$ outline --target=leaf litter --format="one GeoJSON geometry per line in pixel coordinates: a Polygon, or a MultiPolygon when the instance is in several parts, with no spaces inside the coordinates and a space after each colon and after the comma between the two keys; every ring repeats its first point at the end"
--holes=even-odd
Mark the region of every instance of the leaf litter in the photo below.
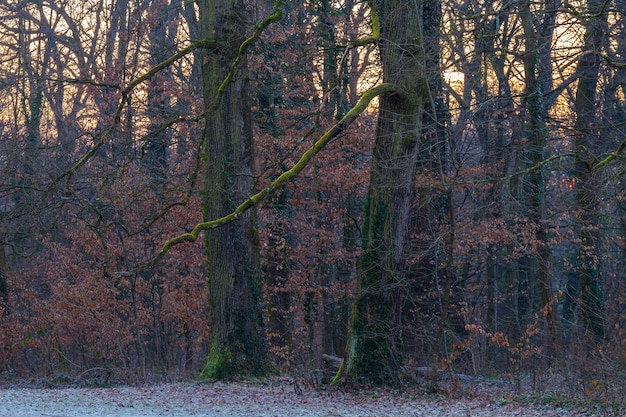
{"type": "Polygon", "coordinates": [[[103,388],[30,388],[16,387],[0,389],[0,417],[154,417],[158,416],[187,417],[411,417],[442,417],[446,416],[475,417],[540,417],[591,416],[594,414],[572,412],[572,410],[541,408],[526,404],[513,403],[499,404],[487,398],[463,398],[457,399],[439,396],[425,396],[410,388],[400,391],[366,389],[360,390],[302,388],[297,383],[281,380],[275,381],[271,380],[260,382],[173,383],[134,387],[130,386],[103,388]]]}

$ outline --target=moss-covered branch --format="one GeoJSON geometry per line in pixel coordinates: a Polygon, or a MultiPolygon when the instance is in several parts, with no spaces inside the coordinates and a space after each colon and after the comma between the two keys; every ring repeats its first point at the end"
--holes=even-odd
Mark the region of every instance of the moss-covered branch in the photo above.
{"type": "Polygon", "coordinates": [[[121,91],[122,97],[116,109],[115,116],[115,121],[117,123],[124,106],[126,103],[131,92],[138,86],[158,73],[176,62],[196,49],[203,46],[205,44],[200,41],[194,41],[189,45],[166,59],[158,63],[152,67],[142,75],[133,80],[121,91]]]}
{"type": "Polygon", "coordinates": [[[256,27],[252,35],[244,41],[242,43],[239,48],[238,53],[231,66],[226,76],[218,88],[216,96],[210,106],[203,112],[203,116],[216,110],[228,86],[235,76],[238,68],[249,47],[253,45],[258,39],[263,31],[271,24],[282,19],[282,10],[283,0],[277,0],[275,3],[275,9],[273,13],[261,21],[256,27]]]}
{"type": "Polygon", "coordinates": [[[626,69],[626,62],[620,62],[612,60],[607,54],[599,54],[604,60],[607,66],[618,69],[622,70],[626,69]]]}
{"type": "MultiPolygon", "coordinates": [[[[130,82],[126,87],[121,90],[121,97],[116,108],[114,115],[113,123],[99,135],[94,144],[79,160],[62,174],[55,182],[57,182],[65,177],[66,179],[66,187],[68,191],[73,192],[71,185],[71,180],[74,173],[87,163],[104,143],[109,136],[120,123],[120,119],[123,109],[126,104],[131,93],[135,88],[149,79],[156,74],[174,63],[199,47],[203,46],[202,42],[196,41],[159,63],[149,69],[143,74],[130,82]]],[[[92,81],[88,84],[94,84],[92,81]]]]}
{"type": "Polygon", "coordinates": [[[624,157],[623,153],[626,148],[626,140],[623,140],[620,144],[616,151],[609,154],[603,159],[596,163],[593,167],[594,170],[598,169],[603,167],[615,159],[619,157],[624,157]]]}
{"type": "Polygon", "coordinates": [[[304,153],[293,167],[283,173],[270,184],[244,201],[232,212],[220,218],[205,222],[198,223],[190,232],[179,235],[166,241],[159,252],[150,260],[131,271],[122,272],[118,275],[129,275],[148,268],[154,265],[176,245],[186,242],[194,242],[198,239],[201,232],[222,226],[238,219],[242,214],[256,205],[267,197],[272,192],[298,175],[309,163],[328,143],[342,132],[363,113],[373,99],[383,94],[394,91],[394,85],[386,83],[367,90],[354,107],[350,109],[340,121],[327,131],[304,153]]]}
{"type": "Polygon", "coordinates": [[[608,0],[604,0],[604,1],[598,11],[590,11],[586,13],[579,10],[567,0],[565,0],[564,5],[573,15],[580,19],[586,20],[599,17],[606,11],[609,5],[610,1],[608,0]]]}

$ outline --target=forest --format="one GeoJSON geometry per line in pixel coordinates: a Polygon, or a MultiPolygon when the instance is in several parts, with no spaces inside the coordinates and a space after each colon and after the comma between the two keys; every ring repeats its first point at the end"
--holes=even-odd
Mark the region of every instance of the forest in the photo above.
{"type": "Polygon", "coordinates": [[[212,380],[292,374],[316,384],[363,384],[393,386],[413,382],[425,369],[434,390],[442,374],[491,376],[549,384],[556,380],[578,393],[599,397],[624,395],[626,373],[626,0],[89,0],[0,0],[0,375],[4,378],[66,378],[118,382],[168,378],[196,378],[212,380]]]}

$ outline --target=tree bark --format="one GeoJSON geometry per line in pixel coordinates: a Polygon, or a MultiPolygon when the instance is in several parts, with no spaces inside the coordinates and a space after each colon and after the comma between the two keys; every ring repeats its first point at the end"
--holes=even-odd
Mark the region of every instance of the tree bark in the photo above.
{"type": "Polygon", "coordinates": [[[381,34],[379,44],[384,81],[395,84],[396,93],[381,96],[377,131],[365,211],[365,219],[362,236],[362,254],[360,259],[356,295],[347,347],[347,359],[344,370],[348,380],[382,384],[398,382],[403,365],[402,354],[402,311],[407,291],[407,244],[411,218],[411,207],[415,192],[414,182],[421,140],[425,104],[428,99],[428,89],[424,68],[425,56],[422,39],[423,1],[387,0],[376,2],[373,7],[380,18],[381,34]]]}
{"type": "MultiPolygon", "coordinates": [[[[241,215],[239,220],[218,228],[206,231],[205,241],[208,269],[211,339],[207,365],[202,372],[202,378],[223,379],[238,375],[264,375],[270,368],[262,316],[260,281],[259,246],[255,212],[252,208],[241,215]]],[[[228,85],[217,110],[207,115],[205,134],[205,152],[206,172],[204,196],[204,220],[216,219],[231,212],[252,193],[254,158],[252,139],[251,117],[245,57],[234,78],[228,85]]],[[[210,106],[217,97],[219,87],[237,54],[246,30],[243,2],[239,0],[203,0],[198,2],[200,10],[200,28],[202,38],[208,45],[203,54],[202,71],[205,106],[210,106]]]]}
{"type": "MultiPolygon", "coordinates": [[[[146,142],[143,146],[144,165],[148,174],[155,193],[159,198],[163,197],[167,179],[169,137],[171,136],[168,131],[161,128],[172,111],[170,95],[167,90],[167,86],[173,82],[170,68],[165,68],[147,81],[147,107],[150,120],[149,131],[146,142]]],[[[170,11],[172,7],[166,0],[153,0],[150,5],[148,17],[148,33],[150,57],[150,65],[154,66],[168,58],[175,51],[174,40],[168,30],[168,23],[172,17],[170,11]]]]}
{"type": "MultiPolygon", "coordinates": [[[[9,295],[7,279],[8,271],[5,252],[5,246],[4,242],[0,242],[0,318],[5,315],[8,311],[8,293],[9,295]]],[[[0,213],[1,217],[3,213],[0,213]]]]}
{"type": "Polygon", "coordinates": [[[576,218],[576,230],[578,237],[577,276],[577,296],[581,302],[579,313],[580,321],[597,339],[602,340],[607,336],[604,296],[600,279],[600,255],[597,250],[599,240],[597,207],[599,202],[598,193],[602,186],[597,181],[593,168],[594,162],[593,158],[601,151],[601,137],[597,126],[596,107],[596,92],[601,62],[599,54],[606,42],[607,24],[607,14],[602,10],[605,6],[605,2],[600,0],[589,0],[587,6],[591,17],[587,20],[584,41],[584,49],[578,63],[578,81],[575,98],[576,126],[577,133],[574,140],[576,149],[575,174],[575,185],[576,201],[579,214],[576,218]]]}
{"type": "Polygon", "coordinates": [[[550,49],[558,0],[550,0],[546,2],[542,18],[538,20],[534,17],[530,0],[525,0],[520,3],[520,17],[524,33],[524,44],[525,50],[523,55],[525,90],[525,103],[527,107],[527,120],[525,129],[528,139],[527,158],[532,167],[526,185],[529,220],[533,226],[536,251],[531,256],[532,268],[536,268],[537,282],[541,307],[545,309],[548,332],[546,341],[552,353],[556,352],[555,348],[560,343],[561,333],[559,321],[555,307],[551,305],[553,298],[552,282],[550,270],[551,255],[547,240],[547,232],[545,222],[545,189],[543,169],[538,166],[545,158],[547,132],[545,119],[548,113],[543,99],[544,92],[551,89],[552,80],[545,77],[546,68],[550,67],[550,49]]]}

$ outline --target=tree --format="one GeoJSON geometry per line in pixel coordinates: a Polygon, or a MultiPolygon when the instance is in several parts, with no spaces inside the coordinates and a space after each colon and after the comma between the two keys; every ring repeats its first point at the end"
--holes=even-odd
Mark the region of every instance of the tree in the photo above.
{"type": "MultiPolygon", "coordinates": [[[[166,68],[147,81],[147,108],[150,119],[149,133],[144,146],[144,164],[147,170],[157,195],[162,195],[164,186],[167,182],[165,177],[167,172],[168,158],[168,149],[172,146],[167,142],[170,136],[166,130],[159,128],[165,123],[172,112],[171,105],[172,98],[167,90],[172,84],[171,70],[166,68]]],[[[174,40],[176,31],[172,32],[172,26],[176,22],[172,15],[172,6],[165,0],[152,1],[146,21],[148,28],[148,34],[150,53],[150,65],[154,66],[166,59],[175,51],[174,40]]]]}
{"type": "Polygon", "coordinates": [[[407,251],[414,193],[414,180],[422,142],[424,110],[429,97],[428,84],[425,72],[425,49],[422,29],[424,2],[418,0],[410,1],[387,0],[371,4],[373,20],[380,19],[380,33],[379,44],[384,81],[396,86],[394,93],[381,96],[379,115],[362,236],[362,252],[359,263],[357,288],[346,351],[345,375],[349,380],[379,383],[396,383],[403,368],[402,318],[408,279],[407,251]]]}
{"type": "Polygon", "coordinates": [[[574,139],[576,158],[574,169],[576,181],[575,189],[577,206],[579,213],[576,218],[576,228],[578,239],[576,274],[578,283],[572,287],[575,296],[580,298],[581,302],[579,316],[585,329],[591,331],[595,338],[602,341],[607,335],[604,297],[601,280],[601,268],[598,248],[600,236],[597,207],[600,200],[599,195],[600,186],[595,166],[595,156],[601,152],[601,137],[597,111],[598,106],[597,99],[598,80],[602,60],[600,55],[607,42],[607,24],[606,1],[588,0],[587,5],[587,12],[589,16],[585,21],[584,47],[578,62],[577,72],[578,80],[574,104],[576,113],[576,133],[574,139]]]}
{"type": "MultiPolygon", "coordinates": [[[[222,217],[231,212],[249,196],[253,188],[254,156],[252,134],[250,100],[245,57],[238,54],[247,30],[244,3],[239,0],[203,0],[199,2],[200,14],[199,26],[202,40],[205,44],[202,67],[205,107],[210,108],[217,100],[221,100],[207,116],[203,144],[206,174],[203,206],[205,221],[222,217]],[[218,91],[237,57],[241,60],[232,79],[223,92],[218,91]]],[[[205,239],[208,269],[209,300],[211,311],[211,342],[207,364],[202,373],[202,377],[224,379],[238,374],[263,375],[269,370],[268,354],[262,315],[258,233],[254,210],[248,210],[238,221],[207,232],[205,239]]]]}
{"type": "Polygon", "coordinates": [[[553,297],[553,287],[550,270],[551,257],[545,221],[545,178],[541,164],[546,158],[547,136],[546,121],[548,110],[544,101],[544,93],[552,90],[551,48],[559,2],[551,0],[542,3],[538,18],[533,12],[530,1],[523,0],[519,5],[520,18],[524,36],[524,52],[523,56],[524,72],[524,94],[527,116],[524,130],[528,140],[526,156],[531,169],[524,189],[528,204],[528,219],[535,233],[536,253],[532,254],[531,276],[536,274],[541,308],[545,308],[548,331],[547,343],[551,349],[560,344],[560,324],[555,309],[550,307],[553,297]]]}

